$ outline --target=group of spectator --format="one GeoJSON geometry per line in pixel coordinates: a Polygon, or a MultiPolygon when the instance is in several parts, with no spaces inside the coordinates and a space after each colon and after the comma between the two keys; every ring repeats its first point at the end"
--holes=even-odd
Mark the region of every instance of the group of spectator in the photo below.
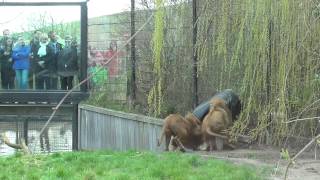
{"type": "Polygon", "coordinates": [[[1,77],[1,85],[2,89],[32,89],[34,88],[38,90],[55,90],[59,88],[66,90],[73,88],[73,80],[78,71],[78,62],[77,43],[76,39],[68,35],[64,37],[64,42],[58,41],[58,37],[54,31],[50,31],[49,33],[44,33],[39,30],[35,30],[32,38],[28,44],[23,36],[19,36],[16,41],[10,36],[10,31],[6,28],[3,32],[3,36],[0,42],[0,55],[1,77]],[[60,79],[60,86],[58,86],[58,79],[60,79]]]}
{"type": "Polygon", "coordinates": [[[105,82],[106,84],[109,79],[111,80],[114,79],[119,76],[120,66],[120,59],[124,57],[124,53],[120,51],[118,51],[118,48],[117,41],[113,40],[109,43],[109,46],[107,50],[100,49],[96,49],[96,48],[89,45],[88,50],[88,73],[91,74],[96,74],[90,79],[89,86],[90,88],[94,89],[94,88],[98,89],[104,86],[105,82]]]}

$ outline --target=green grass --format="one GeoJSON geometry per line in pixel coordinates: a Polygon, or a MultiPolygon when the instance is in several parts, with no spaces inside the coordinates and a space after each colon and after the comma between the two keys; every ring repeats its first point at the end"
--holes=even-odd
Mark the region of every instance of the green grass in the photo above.
{"type": "Polygon", "coordinates": [[[115,179],[119,180],[138,179],[173,179],[177,180],[200,179],[206,180],[211,179],[238,179],[236,180],[262,179],[257,170],[252,167],[244,166],[238,166],[224,161],[212,159],[204,159],[196,155],[177,153],[162,153],[158,154],[149,152],[137,152],[133,151],[123,152],[100,151],[96,152],[78,152],[56,153],[49,155],[43,155],[23,156],[18,154],[6,157],[0,157],[0,179],[26,179],[30,180],[37,179],[49,180],[54,179],[73,179],[77,180],[82,179],[86,180],[101,179],[115,179]]]}

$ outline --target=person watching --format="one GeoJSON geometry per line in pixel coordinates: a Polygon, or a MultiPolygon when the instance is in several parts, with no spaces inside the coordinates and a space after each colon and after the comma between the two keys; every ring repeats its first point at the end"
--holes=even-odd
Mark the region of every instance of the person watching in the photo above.
{"type": "Polygon", "coordinates": [[[1,75],[1,84],[3,89],[13,89],[15,88],[14,81],[15,75],[15,71],[11,68],[13,67],[12,56],[13,41],[11,37],[7,38],[7,39],[3,49],[0,50],[0,57],[1,75]]]}
{"type": "Polygon", "coordinates": [[[31,50],[29,45],[26,45],[24,38],[21,35],[18,39],[17,45],[13,48],[12,56],[13,64],[13,69],[15,70],[17,83],[18,89],[28,89],[28,76],[30,65],[30,56],[31,50]]]}

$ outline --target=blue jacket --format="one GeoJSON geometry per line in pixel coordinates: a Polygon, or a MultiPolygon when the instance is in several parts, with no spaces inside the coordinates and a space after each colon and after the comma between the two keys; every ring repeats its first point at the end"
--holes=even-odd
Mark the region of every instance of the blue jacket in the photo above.
{"type": "Polygon", "coordinates": [[[29,45],[23,45],[25,46],[18,45],[13,49],[12,58],[14,63],[13,65],[13,69],[17,70],[18,69],[29,69],[30,65],[30,61],[29,59],[31,51],[31,49],[29,45]]]}

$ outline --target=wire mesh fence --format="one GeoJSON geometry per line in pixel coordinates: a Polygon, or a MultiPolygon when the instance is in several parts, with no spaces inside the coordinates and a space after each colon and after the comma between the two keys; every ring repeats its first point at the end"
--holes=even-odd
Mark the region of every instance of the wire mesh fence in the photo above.
{"type": "Polygon", "coordinates": [[[89,82],[89,86],[93,94],[99,94],[99,92],[108,92],[107,98],[110,100],[119,102],[121,104],[126,101],[127,83],[127,75],[126,64],[129,58],[128,54],[129,52],[127,48],[122,48],[125,40],[129,37],[129,30],[130,25],[127,17],[128,12],[114,15],[105,16],[89,19],[88,28],[88,51],[89,56],[88,61],[88,73],[94,73],[102,68],[89,82]],[[111,57],[112,59],[107,63],[106,63],[111,57]],[[127,30],[122,32],[121,29],[127,30]]]}
{"type": "MultiPolygon", "coordinates": [[[[154,29],[154,6],[153,2],[136,0],[134,4],[136,8],[134,12],[134,20],[132,17],[132,12],[128,11],[119,14],[103,16],[98,18],[89,19],[89,53],[89,72],[98,64],[107,61],[110,56],[112,49],[109,44],[116,42],[118,48],[115,57],[105,67],[106,70],[100,71],[103,77],[108,76],[107,79],[101,80],[105,83],[100,83],[98,88],[93,88],[95,79],[95,76],[91,81],[92,87],[90,103],[106,107],[112,107],[127,103],[130,104],[130,95],[131,91],[135,90],[134,108],[129,110],[145,114],[148,114],[148,95],[154,83],[154,76],[152,40],[154,29]],[[134,21],[135,27],[134,32],[138,32],[134,40],[134,47],[132,50],[132,43],[125,45],[124,43],[132,33],[131,24],[132,19],[134,21]],[[132,70],[135,74],[135,78],[134,87],[131,83],[132,79],[132,70]],[[150,17],[153,19],[145,24],[150,17]],[[143,30],[138,29],[144,25],[143,30]],[[135,64],[133,68],[132,64],[132,60],[135,64]]],[[[166,88],[166,100],[173,100],[172,95],[176,98],[185,100],[183,101],[173,101],[166,103],[171,107],[177,107],[176,109],[184,111],[191,108],[193,102],[184,97],[191,97],[190,84],[191,79],[192,41],[188,37],[192,36],[192,24],[190,24],[192,18],[191,14],[186,11],[191,11],[191,7],[185,4],[181,5],[177,2],[170,4],[166,18],[166,43],[164,46],[165,51],[164,58],[168,63],[172,63],[171,65],[167,65],[165,73],[167,77],[175,77],[173,82],[166,88]],[[185,7],[184,20],[180,17],[175,17],[175,13],[185,7]],[[175,70],[180,66],[186,69],[183,72],[175,70]],[[182,90],[178,93],[171,93],[176,88],[182,90]],[[178,31],[182,32],[185,36],[175,33],[178,31]],[[179,6],[172,6],[175,4],[179,6]]],[[[126,105],[120,105],[121,110],[127,108],[126,105]]],[[[173,79],[166,78],[166,82],[173,79]]],[[[100,77],[99,73],[96,78],[100,77]]]]}
{"type": "MultiPolygon", "coordinates": [[[[16,144],[20,144],[22,138],[25,139],[26,143],[28,147],[32,153],[48,153],[64,151],[72,151],[72,120],[68,117],[59,116],[55,117],[53,121],[49,124],[42,135],[40,135],[40,131],[44,126],[49,117],[50,116],[44,116],[40,117],[32,116],[25,118],[23,118],[11,115],[12,116],[5,116],[1,115],[0,124],[0,134],[8,138],[9,142],[16,144]]],[[[7,155],[15,153],[17,149],[14,149],[8,146],[1,140],[0,149],[0,155],[7,155]]]]}

